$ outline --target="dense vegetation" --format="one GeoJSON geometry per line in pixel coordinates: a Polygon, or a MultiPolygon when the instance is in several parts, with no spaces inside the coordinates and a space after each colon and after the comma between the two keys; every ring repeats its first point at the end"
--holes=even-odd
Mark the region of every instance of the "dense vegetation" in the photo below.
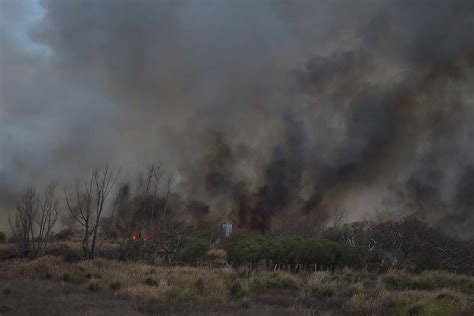
{"type": "MultiPolygon", "coordinates": [[[[41,255],[26,261],[20,244],[13,239],[0,241],[0,280],[55,280],[68,283],[94,295],[112,293],[114,297],[123,298],[140,306],[140,310],[153,313],[176,312],[186,314],[190,311],[202,310],[204,314],[211,310],[225,313],[229,310],[254,313],[273,308],[269,313],[277,311],[297,315],[324,312],[349,315],[384,314],[397,315],[435,315],[470,314],[474,309],[473,248],[469,243],[445,235],[414,218],[406,218],[401,220],[377,223],[363,222],[337,225],[324,230],[319,236],[265,235],[238,230],[228,239],[215,232],[198,231],[186,226],[176,226],[179,234],[164,235],[165,240],[153,241],[145,235],[128,237],[110,234],[114,229],[113,224],[99,234],[94,260],[84,258],[82,244],[73,231],[64,230],[52,235],[41,255]],[[158,250],[169,245],[173,247],[171,253],[158,250]]],[[[1,295],[10,295],[16,291],[7,281],[0,285],[1,295]]]]}
{"type": "Polygon", "coordinates": [[[305,238],[297,236],[277,236],[273,237],[257,236],[243,236],[245,237],[227,241],[225,245],[228,255],[228,260],[234,264],[239,265],[252,263],[255,264],[262,260],[277,266],[287,266],[291,268],[311,269],[315,268],[320,269],[326,269],[340,267],[360,267],[363,265],[365,256],[365,249],[358,247],[353,247],[340,242],[336,242],[322,239],[312,238],[305,238]]]}
{"type": "MultiPolygon", "coordinates": [[[[178,217],[179,200],[171,191],[173,179],[169,176],[163,190],[159,189],[162,176],[159,166],[152,165],[137,176],[136,184],[123,184],[112,201],[113,209],[109,216],[102,216],[105,202],[119,173],[105,168],[94,171],[89,180],[65,196],[68,213],[62,214],[55,186],[51,185],[42,193],[33,187],[27,188],[10,222],[13,234],[8,239],[0,231],[0,280],[20,278],[40,280],[44,279],[72,283],[94,292],[107,291],[147,306],[153,312],[162,311],[163,306],[173,307],[189,304],[237,304],[238,308],[246,308],[254,303],[272,305],[276,302],[293,311],[312,312],[314,307],[319,311],[326,310],[340,314],[387,313],[397,315],[441,315],[471,312],[474,308],[474,248],[472,243],[449,236],[413,217],[404,218],[397,221],[345,223],[336,219],[333,225],[308,235],[297,231],[292,235],[279,234],[273,231],[258,234],[236,224],[232,237],[225,237],[217,228],[196,228],[178,217]],[[57,219],[65,216],[71,224],[55,233],[57,219]]],[[[13,289],[5,288],[3,293],[11,293],[13,289]]]]}
{"type": "MultiPolygon", "coordinates": [[[[213,239],[209,236],[190,231],[189,236],[183,239],[174,259],[175,264],[194,264],[213,260],[208,255],[208,251],[221,250],[225,253],[218,258],[226,259],[228,263],[236,267],[241,266],[256,267],[268,269],[315,270],[323,270],[347,267],[356,268],[366,268],[370,271],[385,271],[391,268],[402,268],[415,272],[427,270],[443,270],[474,274],[474,247],[468,242],[447,236],[412,217],[400,220],[377,223],[359,222],[329,228],[322,233],[321,237],[311,237],[280,235],[265,235],[243,232],[235,234],[232,238],[221,238],[213,239]]],[[[147,241],[137,239],[126,243],[123,259],[143,260],[143,253],[147,241]]]]}
{"type": "MultiPolygon", "coordinates": [[[[93,260],[98,253],[97,246],[105,241],[117,245],[119,250],[107,256],[119,259],[171,265],[182,264],[193,265],[214,261],[235,266],[263,266],[268,269],[315,270],[335,269],[344,267],[359,268],[366,267],[371,271],[384,271],[390,268],[402,268],[414,271],[433,270],[442,270],[472,274],[474,270],[474,248],[472,243],[449,236],[413,217],[403,218],[397,221],[344,223],[344,212],[338,210],[334,215],[334,223],[331,227],[316,229],[310,234],[295,230],[293,235],[285,235],[269,230],[257,235],[244,225],[236,225],[232,238],[225,238],[216,227],[193,225],[178,215],[187,207],[173,191],[173,175],[166,175],[159,164],[152,164],[136,174],[135,181],[121,183],[117,190],[113,189],[121,170],[113,170],[107,166],[94,169],[88,180],[77,180],[75,189],[64,190],[62,202],[55,184],[50,184],[42,191],[32,186],[27,187],[19,200],[17,209],[10,219],[12,235],[10,239],[18,251],[16,255],[32,259],[51,253],[50,244],[56,241],[74,240],[81,243],[80,253],[68,252],[67,258],[93,260]],[[66,228],[55,234],[58,219],[65,223],[66,228]],[[108,216],[104,216],[107,206],[112,208],[108,216]]],[[[0,242],[5,241],[5,235],[0,232],[0,242]]]]}
{"type": "MultiPolygon", "coordinates": [[[[401,268],[415,272],[427,270],[442,270],[470,274],[474,274],[474,247],[468,242],[449,237],[413,218],[406,218],[396,222],[392,221],[377,223],[359,222],[329,228],[322,233],[321,237],[312,237],[277,235],[266,235],[244,232],[239,232],[230,238],[224,238],[215,233],[208,234],[190,229],[183,229],[179,242],[174,246],[172,256],[161,252],[154,252],[156,243],[141,237],[124,239],[106,238],[107,251],[98,250],[97,256],[128,261],[144,261],[151,263],[178,265],[199,265],[217,263],[221,265],[256,267],[263,269],[283,269],[295,271],[306,270],[332,270],[345,267],[356,268],[365,268],[371,271],[382,272],[392,268],[401,268]]],[[[70,248],[71,243],[63,243],[72,238],[73,233],[62,231],[54,236],[44,254],[64,256],[67,260],[77,261],[83,258],[79,246],[70,248]]],[[[8,244],[0,254],[0,258],[13,258],[22,256],[21,248],[16,244],[8,244]]],[[[100,245],[104,244],[104,238],[102,234],[100,245]]]]}

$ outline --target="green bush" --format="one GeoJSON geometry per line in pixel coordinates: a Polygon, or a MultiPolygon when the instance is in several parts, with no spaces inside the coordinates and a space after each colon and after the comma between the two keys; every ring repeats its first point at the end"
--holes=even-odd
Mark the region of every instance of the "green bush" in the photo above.
{"type": "Polygon", "coordinates": [[[264,246],[267,241],[264,236],[245,236],[237,240],[232,240],[227,242],[225,246],[229,261],[234,264],[238,265],[257,262],[261,258],[263,258],[262,253],[264,249],[264,246]]]}
{"type": "Polygon", "coordinates": [[[352,283],[367,282],[370,280],[371,276],[369,273],[362,271],[353,270],[347,269],[343,269],[338,276],[338,279],[348,283],[352,283]]]}
{"type": "Polygon", "coordinates": [[[321,299],[332,297],[335,293],[336,291],[334,287],[331,283],[321,283],[317,284],[314,284],[310,286],[306,291],[305,289],[305,296],[307,297],[311,297],[321,299]]]}
{"type": "Polygon", "coordinates": [[[335,266],[340,267],[359,267],[363,265],[365,261],[366,252],[364,248],[360,247],[353,247],[342,243],[338,243],[335,247],[335,266]]]}
{"type": "Polygon", "coordinates": [[[193,237],[195,238],[188,238],[185,242],[183,247],[180,252],[179,257],[180,260],[187,263],[193,263],[199,260],[205,259],[210,248],[209,242],[206,239],[193,237]]]}
{"type": "Polygon", "coordinates": [[[308,239],[305,243],[305,254],[303,262],[305,264],[317,264],[321,268],[327,268],[334,267],[336,260],[336,249],[337,243],[331,241],[325,240],[312,239],[308,239]]]}
{"type": "Polygon", "coordinates": [[[272,289],[297,289],[299,285],[298,283],[298,279],[290,273],[282,271],[278,271],[270,272],[264,271],[262,272],[256,272],[251,274],[250,283],[250,290],[254,292],[258,292],[263,290],[272,289]]]}
{"type": "Polygon", "coordinates": [[[294,264],[301,263],[305,254],[304,248],[305,240],[301,237],[283,236],[279,236],[268,240],[263,244],[263,248],[261,252],[262,256],[267,259],[272,259],[275,263],[284,264],[294,264]]]}
{"type": "Polygon", "coordinates": [[[428,316],[437,315],[457,315],[456,310],[456,306],[458,303],[458,298],[449,295],[441,294],[434,298],[425,299],[415,302],[409,302],[402,300],[396,300],[391,304],[390,311],[390,315],[424,315],[428,316]]]}
{"type": "Polygon", "coordinates": [[[122,255],[123,259],[129,261],[127,260],[134,261],[139,260],[143,257],[142,256],[144,245],[144,240],[142,239],[138,239],[134,240],[128,240],[122,250],[122,255]]]}
{"type": "Polygon", "coordinates": [[[239,239],[230,241],[225,244],[229,260],[234,264],[238,265],[251,263],[255,263],[261,259],[271,260],[275,264],[293,265],[297,264],[312,265],[317,264],[319,268],[356,267],[363,265],[365,261],[365,250],[362,248],[354,247],[338,242],[331,241],[312,238],[307,239],[297,236],[280,236],[276,237],[254,236],[245,236],[239,239]]]}

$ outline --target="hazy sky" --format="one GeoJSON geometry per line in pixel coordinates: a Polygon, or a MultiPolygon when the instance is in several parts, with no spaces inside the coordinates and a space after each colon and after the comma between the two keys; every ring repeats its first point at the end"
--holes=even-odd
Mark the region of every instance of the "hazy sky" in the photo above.
{"type": "Polygon", "coordinates": [[[246,211],[267,218],[302,220],[313,223],[338,206],[346,207],[350,221],[375,216],[390,218],[415,213],[434,224],[465,236],[472,236],[474,197],[474,153],[472,149],[474,109],[473,95],[474,2],[467,0],[444,1],[368,0],[155,1],[137,0],[1,0],[0,10],[0,229],[6,229],[8,213],[14,208],[19,193],[29,182],[41,186],[52,180],[68,186],[75,178],[85,176],[94,166],[106,162],[124,169],[122,182],[147,162],[159,161],[177,177],[176,188],[185,199],[196,199],[210,205],[209,220],[228,220],[249,201],[246,211]]]}

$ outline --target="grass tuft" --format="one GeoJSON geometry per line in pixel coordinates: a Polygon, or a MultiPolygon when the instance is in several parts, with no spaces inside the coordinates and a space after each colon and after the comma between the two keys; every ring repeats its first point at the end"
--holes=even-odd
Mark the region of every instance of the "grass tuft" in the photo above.
{"type": "Polygon", "coordinates": [[[91,280],[88,285],[87,287],[90,291],[95,292],[99,291],[101,288],[101,284],[96,280],[91,280]]]}
{"type": "Polygon", "coordinates": [[[121,289],[122,287],[122,283],[118,281],[115,281],[110,284],[110,289],[114,291],[117,291],[121,289]]]}

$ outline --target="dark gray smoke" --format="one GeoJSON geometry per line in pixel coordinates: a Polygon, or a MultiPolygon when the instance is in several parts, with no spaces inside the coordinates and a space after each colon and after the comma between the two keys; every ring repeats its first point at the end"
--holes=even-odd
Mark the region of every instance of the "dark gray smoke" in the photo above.
{"type": "Polygon", "coordinates": [[[474,163],[474,152],[470,145],[474,135],[473,63],[474,59],[474,3],[469,0],[407,1],[403,0],[267,1],[145,1],[106,0],[102,1],[51,0],[41,1],[45,15],[31,22],[28,13],[33,5],[6,0],[2,2],[1,65],[1,117],[0,206],[4,214],[11,208],[20,188],[30,181],[41,183],[51,180],[67,182],[105,160],[131,171],[149,160],[159,160],[177,175],[177,186],[194,221],[213,223],[231,220],[244,227],[264,231],[291,225],[316,227],[323,224],[337,207],[347,210],[347,221],[376,215],[385,218],[415,213],[432,224],[465,237],[472,237],[474,221],[470,180],[474,163]]]}

